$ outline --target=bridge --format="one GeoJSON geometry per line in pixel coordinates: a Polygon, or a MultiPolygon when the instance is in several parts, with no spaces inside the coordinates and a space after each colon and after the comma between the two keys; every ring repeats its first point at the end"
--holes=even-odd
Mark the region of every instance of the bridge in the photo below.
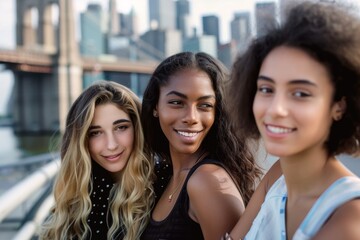
{"type": "MultiPolygon", "coordinates": [[[[8,68],[13,71],[17,71],[33,73],[37,73],[50,74],[54,72],[55,68],[53,59],[56,57],[52,54],[50,54],[39,51],[32,51],[20,48],[14,50],[10,49],[0,49],[0,64],[6,64],[8,68]]],[[[80,61],[83,72],[88,72],[88,73],[104,71],[102,72],[109,72],[136,73],[139,74],[151,74],[158,62],[154,61],[135,61],[128,59],[120,59],[110,55],[107,57],[81,57],[80,61]]]]}
{"type": "Polygon", "coordinates": [[[148,78],[158,63],[154,60],[141,61],[132,59],[121,59],[114,56],[106,55],[94,57],[81,56],[75,36],[75,26],[73,6],[73,1],[69,0],[16,0],[16,45],[16,49],[12,50],[6,49],[0,49],[0,63],[13,72],[15,81],[11,104],[14,130],[19,133],[28,133],[64,131],[66,115],[71,105],[85,87],[89,85],[97,75],[102,78],[118,82],[132,89],[136,94],[141,95],[147,83],[148,78]],[[35,8],[38,13],[38,26],[33,26],[33,14],[35,8]],[[57,21],[53,21],[56,9],[58,17],[57,21]]]}

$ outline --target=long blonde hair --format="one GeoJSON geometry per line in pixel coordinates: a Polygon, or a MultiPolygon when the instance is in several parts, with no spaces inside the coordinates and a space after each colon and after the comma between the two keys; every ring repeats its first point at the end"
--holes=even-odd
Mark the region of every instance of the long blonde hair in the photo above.
{"type": "Polygon", "coordinates": [[[141,104],[139,99],[131,90],[114,82],[100,81],[86,89],[73,104],[67,116],[66,127],[63,137],[61,149],[61,165],[59,173],[55,182],[53,191],[55,199],[55,205],[49,218],[44,225],[40,238],[61,240],[70,239],[87,239],[91,234],[87,221],[91,208],[90,193],[92,189],[91,172],[91,159],[88,147],[88,131],[97,105],[111,102],[117,104],[119,108],[128,114],[134,127],[134,140],[133,149],[126,166],[122,171],[110,194],[110,204],[109,208],[112,218],[112,224],[107,235],[107,239],[114,239],[119,230],[124,229],[124,239],[132,240],[139,239],[148,221],[153,203],[152,176],[153,169],[152,164],[143,152],[144,140],[140,119],[141,104]]]}

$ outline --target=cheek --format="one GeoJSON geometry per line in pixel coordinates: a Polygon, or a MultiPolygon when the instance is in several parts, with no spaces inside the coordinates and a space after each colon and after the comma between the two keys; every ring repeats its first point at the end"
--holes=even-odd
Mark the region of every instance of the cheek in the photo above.
{"type": "Polygon", "coordinates": [[[308,126],[312,126],[313,128],[318,129],[324,128],[330,130],[331,125],[333,121],[332,114],[330,110],[325,110],[329,107],[325,105],[317,107],[315,106],[308,107],[307,111],[297,115],[298,119],[302,119],[304,125],[307,124],[308,126]]]}
{"type": "Polygon", "coordinates": [[[163,112],[159,112],[159,115],[158,120],[161,128],[164,133],[166,134],[168,128],[171,128],[172,124],[174,124],[178,119],[176,112],[172,111],[161,111],[163,112]]]}
{"type": "Polygon", "coordinates": [[[135,136],[134,135],[134,131],[132,130],[133,131],[129,131],[125,134],[123,134],[119,135],[118,142],[119,140],[119,145],[122,145],[126,147],[132,151],[134,143],[135,136]]]}
{"type": "Polygon", "coordinates": [[[89,150],[91,157],[99,151],[101,147],[101,141],[98,139],[90,139],[88,145],[89,150]]]}
{"type": "Polygon", "coordinates": [[[205,120],[206,124],[210,129],[211,127],[214,123],[215,119],[215,112],[212,113],[207,116],[206,116],[205,120]]]}
{"type": "Polygon", "coordinates": [[[263,110],[263,105],[257,96],[256,94],[253,101],[253,103],[252,110],[256,121],[257,119],[261,114],[263,110]]]}
{"type": "Polygon", "coordinates": [[[179,117],[179,112],[175,110],[171,109],[160,109],[158,113],[159,116],[158,117],[159,121],[165,123],[170,123],[177,120],[177,119],[181,117],[179,117]]]}

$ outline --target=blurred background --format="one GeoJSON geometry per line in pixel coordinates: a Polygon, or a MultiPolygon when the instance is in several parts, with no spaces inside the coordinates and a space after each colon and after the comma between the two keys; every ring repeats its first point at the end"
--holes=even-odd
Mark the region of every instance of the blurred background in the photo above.
{"type": "Polygon", "coordinates": [[[3,19],[0,23],[0,77],[1,81],[0,96],[0,164],[17,161],[23,157],[51,151],[56,146],[59,130],[63,128],[66,113],[71,103],[83,89],[96,80],[103,79],[119,82],[129,87],[141,97],[153,68],[163,59],[179,51],[204,51],[220,59],[229,69],[232,61],[238,52],[244,50],[252,36],[259,35],[279,17],[279,7],[283,1],[222,0],[139,0],[129,1],[117,0],[79,1],[51,0],[47,1],[33,0],[1,0],[0,9],[3,19]]]}
{"type": "MultiPolygon", "coordinates": [[[[0,195],[0,207],[11,209],[6,211],[0,209],[0,239],[31,239],[33,234],[21,235],[26,222],[32,222],[39,207],[49,193],[52,179],[57,170],[42,169],[50,162],[58,157],[57,148],[61,133],[64,128],[66,115],[70,106],[83,89],[96,80],[103,79],[118,82],[130,88],[141,98],[151,73],[158,63],[165,58],[180,51],[204,51],[219,59],[230,69],[233,61],[237,54],[245,50],[252,37],[263,35],[267,28],[281,21],[284,6],[292,0],[93,0],[0,0],[0,7],[0,77],[0,195]],[[47,174],[42,180],[32,180],[9,195],[9,190],[40,169],[47,174]],[[33,182],[43,182],[37,185],[33,182]]],[[[355,173],[360,174],[359,161],[348,156],[339,156],[355,173]]],[[[266,169],[272,164],[275,158],[260,152],[259,161],[266,169]]],[[[360,0],[345,0],[357,8],[360,0]]]]}

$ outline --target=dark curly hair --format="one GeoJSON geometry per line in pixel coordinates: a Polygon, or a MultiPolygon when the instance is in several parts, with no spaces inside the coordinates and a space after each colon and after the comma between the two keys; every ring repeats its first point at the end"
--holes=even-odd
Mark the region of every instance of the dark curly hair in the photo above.
{"type": "Polygon", "coordinates": [[[233,66],[228,96],[230,101],[229,108],[238,110],[233,112],[232,117],[243,135],[258,139],[260,135],[256,125],[252,107],[257,88],[257,78],[262,64],[267,55],[275,48],[281,46],[295,47],[304,51],[326,67],[328,71],[335,90],[333,101],[339,101],[344,97],[346,104],[346,110],[341,120],[333,122],[328,139],[325,144],[329,155],[335,155],[343,153],[355,155],[359,155],[360,129],[360,24],[359,18],[355,14],[351,14],[351,9],[347,6],[334,3],[325,3],[304,2],[290,7],[285,22],[281,25],[276,26],[265,35],[254,40],[246,52],[237,58],[233,66]]]}
{"type": "Polygon", "coordinates": [[[207,73],[212,83],[216,98],[215,120],[213,125],[202,143],[201,147],[207,151],[211,157],[221,160],[237,184],[244,200],[246,204],[251,197],[256,182],[260,175],[260,171],[255,162],[253,155],[246,145],[245,140],[238,137],[234,134],[234,129],[230,122],[229,115],[225,107],[224,90],[224,85],[229,76],[225,67],[216,59],[205,53],[182,52],[169,57],[162,62],[156,69],[152,75],[143,97],[141,118],[144,129],[145,141],[151,155],[156,154],[167,160],[170,165],[169,143],[160,126],[159,119],[153,116],[153,111],[158,103],[160,92],[160,87],[165,86],[173,75],[180,71],[188,69],[198,69],[207,73]]]}

